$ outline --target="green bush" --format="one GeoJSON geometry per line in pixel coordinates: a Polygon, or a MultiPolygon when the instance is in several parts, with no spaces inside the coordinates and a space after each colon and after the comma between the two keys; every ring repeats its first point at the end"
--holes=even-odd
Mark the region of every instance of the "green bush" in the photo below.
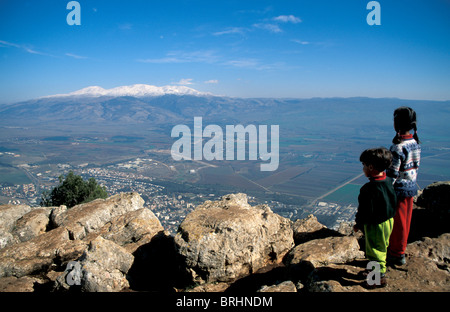
{"type": "Polygon", "coordinates": [[[41,206],[54,206],[65,205],[70,208],[76,205],[88,202],[98,198],[107,198],[108,196],[105,187],[99,186],[94,178],[90,178],[88,181],[84,181],[82,177],[74,174],[71,170],[67,175],[65,180],[63,174],[59,178],[59,185],[54,188],[50,191],[44,191],[41,200],[41,206]]]}

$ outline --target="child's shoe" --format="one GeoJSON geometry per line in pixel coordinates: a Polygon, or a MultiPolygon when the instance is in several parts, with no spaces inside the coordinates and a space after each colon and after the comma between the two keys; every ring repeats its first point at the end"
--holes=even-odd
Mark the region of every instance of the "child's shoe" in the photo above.
{"type": "Polygon", "coordinates": [[[362,286],[367,289],[369,289],[382,288],[387,286],[387,279],[385,275],[386,274],[381,274],[380,278],[380,282],[378,283],[373,283],[369,284],[367,280],[364,282],[362,286]]]}
{"type": "Polygon", "coordinates": [[[389,265],[394,265],[401,266],[406,264],[405,254],[403,254],[400,256],[393,256],[388,254],[386,260],[389,265]]]}

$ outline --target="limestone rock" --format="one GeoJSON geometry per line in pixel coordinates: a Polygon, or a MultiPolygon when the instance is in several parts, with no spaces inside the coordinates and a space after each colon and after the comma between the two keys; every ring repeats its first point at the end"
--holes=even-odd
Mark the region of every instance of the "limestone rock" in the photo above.
{"type": "Polygon", "coordinates": [[[408,244],[407,249],[407,255],[417,257],[427,258],[433,261],[442,266],[448,266],[450,258],[450,233],[446,233],[436,238],[430,238],[426,237],[419,241],[408,244]]]}
{"type": "Polygon", "coordinates": [[[11,232],[15,225],[16,221],[26,214],[31,211],[31,207],[24,205],[1,205],[0,208],[0,249],[17,242],[14,236],[11,232]]]}
{"type": "Polygon", "coordinates": [[[220,292],[225,292],[229,286],[229,284],[227,283],[222,282],[218,283],[210,283],[202,284],[192,288],[186,290],[186,292],[200,293],[209,292],[207,293],[220,292]]]}
{"type": "MultiPolygon", "coordinates": [[[[127,213],[141,209],[143,205],[143,199],[136,193],[123,193],[104,200],[98,200],[68,209],[64,206],[52,208],[50,217],[55,223],[51,226],[59,226],[27,241],[9,246],[0,250],[0,277],[14,276],[19,278],[27,275],[49,270],[49,268],[57,263],[65,265],[68,261],[78,259],[87,247],[90,241],[96,238],[100,233],[94,233],[116,218],[127,213]],[[85,239],[87,234],[91,235],[89,239],[85,239]]],[[[147,216],[151,224],[136,235],[129,235],[131,240],[151,236],[151,229],[157,229],[153,214],[142,211],[124,223],[124,227],[116,226],[117,233],[129,224],[127,233],[131,233],[133,229],[137,231],[138,225],[143,223],[143,219],[137,216],[147,216]]],[[[29,218],[23,225],[35,223],[34,232],[40,231],[43,227],[39,227],[39,212],[29,218]]]]}
{"type": "Polygon", "coordinates": [[[348,292],[349,290],[344,287],[337,281],[333,280],[328,280],[330,281],[317,281],[310,284],[308,288],[308,291],[313,292],[348,292]]]}
{"type": "Polygon", "coordinates": [[[42,284],[45,282],[38,278],[25,276],[20,278],[12,277],[8,277],[0,279],[0,292],[33,292],[36,284],[42,284]]]}
{"type": "Polygon", "coordinates": [[[285,281],[278,284],[268,286],[266,285],[261,288],[258,292],[297,292],[297,289],[295,285],[292,281],[285,281]]]}
{"type": "Polygon", "coordinates": [[[164,230],[158,218],[154,214],[153,212],[146,208],[142,208],[142,209],[131,211],[115,218],[104,226],[99,232],[103,238],[110,240],[121,246],[125,247],[128,251],[132,253],[140,246],[151,241],[151,240],[155,235],[164,230]]]}
{"type": "Polygon", "coordinates": [[[61,213],[53,218],[54,225],[58,227],[65,227],[69,232],[71,239],[82,239],[88,234],[98,230],[114,218],[123,214],[143,208],[144,200],[140,197],[138,193],[121,193],[105,199],[98,199],[88,203],[78,205],[68,210],[64,213],[61,213]]]}
{"type": "Polygon", "coordinates": [[[20,277],[40,271],[50,266],[56,256],[57,250],[62,247],[69,239],[67,231],[61,228],[43,234],[28,241],[10,246],[0,250],[0,277],[9,276],[13,276],[20,277]]]}
{"type": "Polygon", "coordinates": [[[56,207],[52,207],[52,210],[50,216],[50,220],[51,228],[55,228],[59,226],[60,219],[61,221],[62,219],[62,215],[66,213],[68,209],[67,206],[63,205],[56,207]]]}
{"type": "Polygon", "coordinates": [[[417,199],[417,205],[428,209],[435,214],[439,216],[448,218],[450,214],[450,181],[442,181],[440,182],[436,182],[429,185],[424,189],[422,193],[417,199]]]}
{"type": "Polygon", "coordinates": [[[22,216],[31,211],[31,207],[30,207],[26,205],[1,205],[0,208],[0,228],[1,228],[5,230],[10,231],[12,230],[14,226],[16,221],[22,217],[22,216]]]}
{"type": "Polygon", "coordinates": [[[296,220],[293,226],[293,231],[295,244],[298,245],[313,239],[324,238],[330,236],[341,236],[341,234],[336,231],[329,229],[324,225],[320,223],[314,215],[310,215],[304,219],[296,220]]]}
{"type": "Polygon", "coordinates": [[[96,240],[91,241],[88,248],[79,259],[81,268],[81,290],[91,292],[110,292],[119,291],[129,286],[128,280],[126,278],[126,274],[133,264],[134,257],[123,248],[114,243],[99,236],[96,240]]]}
{"type": "Polygon", "coordinates": [[[293,246],[293,233],[291,227],[291,221],[273,213],[268,206],[263,205],[253,207],[249,205],[245,194],[232,194],[224,196],[218,201],[213,202],[207,201],[189,214],[180,226],[175,238],[175,243],[179,254],[183,257],[185,267],[192,273],[192,278],[198,282],[230,281],[253,272],[271,262],[279,262],[283,257],[293,246]]]}
{"type": "Polygon", "coordinates": [[[27,241],[41,234],[45,233],[50,220],[49,221],[49,216],[51,212],[51,208],[38,208],[34,209],[25,215],[16,222],[12,235],[16,237],[18,241],[22,242],[27,241]]]}
{"type": "Polygon", "coordinates": [[[0,250],[5,247],[12,244],[16,243],[16,241],[14,237],[10,232],[0,228],[0,250]]]}
{"type": "Polygon", "coordinates": [[[441,182],[436,182],[427,186],[417,198],[412,215],[410,231],[408,239],[408,242],[412,242],[420,240],[424,237],[437,237],[444,233],[448,233],[450,218],[450,181],[445,181],[441,182]]]}
{"type": "Polygon", "coordinates": [[[329,237],[321,239],[315,239],[299,245],[292,249],[286,257],[285,262],[288,265],[292,266],[299,265],[303,266],[304,265],[314,268],[325,266],[332,263],[343,263],[358,259],[364,258],[364,252],[360,251],[360,247],[356,238],[352,236],[345,236],[341,237],[329,237]]]}

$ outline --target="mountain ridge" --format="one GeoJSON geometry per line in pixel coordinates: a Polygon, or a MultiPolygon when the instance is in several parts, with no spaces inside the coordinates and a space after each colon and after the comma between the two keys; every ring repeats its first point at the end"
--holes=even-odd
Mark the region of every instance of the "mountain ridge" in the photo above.
{"type": "Polygon", "coordinates": [[[139,84],[110,89],[106,89],[96,86],[89,87],[64,95],[55,95],[9,104],[0,105],[0,121],[5,124],[30,123],[65,122],[72,120],[93,125],[92,122],[103,123],[109,121],[116,123],[120,121],[133,124],[145,122],[164,124],[169,121],[177,122],[191,120],[195,116],[201,115],[211,121],[247,123],[253,123],[261,121],[298,118],[300,120],[310,116],[332,118],[334,123],[351,118],[359,120],[361,116],[375,107],[389,115],[398,106],[410,105],[414,104],[416,111],[429,113],[429,105],[433,105],[436,110],[446,114],[450,113],[447,108],[449,102],[423,101],[421,102],[397,99],[355,98],[320,98],[302,99],[280,98],[234,98],[206,93],[182,86],[174,86],[158,87],[139,84]]]}
{"type": "Polygon", "coordinates": [[[116,97],[123,96],[143,97],[152,96],[158,96],[171,94],[182,95],[188,95],[203,96],[212,95],[211,93],[203,92],[184,86],[177,86],[169,85],[158,87],[158,86],[143,84],[134,84],[132,85],[115,87],[109,89],[105,89],[99,86],[89,86],[76,91],[65,94],[58,94],[41,97],[40,98],[70,97],[89,97],[112,96],[116,97]]]}

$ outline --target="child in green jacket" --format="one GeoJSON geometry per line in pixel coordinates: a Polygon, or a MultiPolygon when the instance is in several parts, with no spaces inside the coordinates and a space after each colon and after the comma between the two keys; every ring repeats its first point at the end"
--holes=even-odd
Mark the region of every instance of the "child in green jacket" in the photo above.
{"type": "Polygon", "coordinates": [[[393,227],[393,219],[395,212],[397,198],[393,186],[393,180],[386,176],[385,170],[389,167],[392,161],[392,153],[384,147],[365,150],[359,158],[363,165],[363,171],[370,181],[361,187],[358,199],[359,204],[357,213],[355,219],[356,223],[354,227],[355,233],[359,230],[363,230],[365,237],[366,251],[366,257],[371,261],[375,261],[379,264],[380,270],[380,285],[373,286],[383,287],[387,285],[385,276],[386,270],[386,259],[389,240],[393,227]]]}

